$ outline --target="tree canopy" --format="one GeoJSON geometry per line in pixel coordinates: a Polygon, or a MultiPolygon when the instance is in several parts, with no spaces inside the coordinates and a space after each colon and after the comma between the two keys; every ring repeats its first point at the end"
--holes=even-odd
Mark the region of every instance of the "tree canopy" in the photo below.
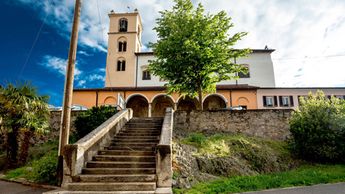
{"type": "Polygon", "coordinates": [[[29,141],[33,133],[42,133],[46,132],[49,126],[48,120],[49,116],[48,101],[48,97],[38,95],[36,89],[29,84],[24,84],[16,86],[8,83],[7,87],[0,87],[0,119],[2,122],[0,123],[5,131],[6,138],[7,160],[9,167],[16,167],[19,158],[20,164],[25,164],[28,155],[29,141]],[[20,152],[18,156],[18,151],[20,152]]]}
{"type": "MultiPolygon", "coordinates": [[[[232,36],[229,36],[228,31],[234,26],[231,20],[223,10],[215,15],[205,13],[204,7],[200,4],[195,8],[190,0],[175,0],[175,4],[172,10],[166,10],[161,12],[161,17],[157,19],[157,25],[154,29],[158,34],[158,42],[149,44],[156,56],[155,60],[150,61],[149,70],[155,75],[168,82],[167,87],[169,93],[176,92],[185,96],[195,97],[199,95],[199,99],[202,99],[202,94],[215,92],[217,83],[223,80],[237,79],[236,72],[242,72],[246,73],[246,68],[234,62],[234,59],[245,56],[251,51],[248,49],[234,49],[233,47],[237,41],[248,33],[242,32],[236,33],[232,36]]],[[[199,101],[202,108],[202,100],[199,101]]]]}

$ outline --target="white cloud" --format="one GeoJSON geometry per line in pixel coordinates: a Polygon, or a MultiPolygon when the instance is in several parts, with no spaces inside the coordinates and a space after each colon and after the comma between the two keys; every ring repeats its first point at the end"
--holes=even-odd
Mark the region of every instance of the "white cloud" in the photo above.
{"type": "Polygon", "coordinates": [[[81,50],[77,52],[79,53],[78,54],[86,56],[92,56],[90,54],[85,51],[81,50]]]}
{"type": "MultiPolygon", "coordinates": [[[[250,32],[236,47],[240,48],[246,47],[255,48],[262,48],[266,45],[277,50],[272,54],[275,70],[276,82],[278,86],[345,86],[344,76],[340,72],[344,72],[345,38],[345,1],[341,0],[292,0],[288,1],[274,0],[258,0],[254,1],[248,0],[235,1],[221,0],[194,0],[195,3],[201,2],[207,10],[213,14],[224,9],[232,17],[235,27],[230,33],[241,31],[250,32]],[[335,57],[328,56],[343,55],[335,57]]],[[[144,25],[143,40],[145,44],[156,40],[156,34],[152,29],[161,10],[168,9],[172,6],[172,1],[160,0],[89,0],[83,2],[79,38],[81,45],[89,47],[99,51],[106,52],[107,44],[107,35],[109,23],[108,12],[113,9],[117,12],[127,12],[127,5],[131,10],[138,8],[144,25]]],[[[31,0],[16,0],[40,10],[42,19],[48,13],[48,24],[62,30],[61,34],[68,38],[71,27],[72,16],[74,1],[64,0],[39,1],[31,0]]]]}
{"type": "MultiPolygon", "coordinates": [[[[45,55],[47,56],[44,56],[42,62],[39,64],[47,68],[48,70],[56,72],[59,74],[64,76],[66,73],[67,60],[57,57],[49,55],[45,55]]],[[[82,72],[76,66],[74,70],[74,74],[77,80],[78,76],[79,77],[82,72]]]]}

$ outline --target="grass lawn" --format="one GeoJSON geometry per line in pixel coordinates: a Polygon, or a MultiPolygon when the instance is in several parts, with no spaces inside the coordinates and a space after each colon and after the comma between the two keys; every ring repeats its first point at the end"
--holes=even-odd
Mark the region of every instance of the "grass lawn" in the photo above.
{"type": "Polygon", "coordinates": [[[228,178],[222,178],[215,181],[197,184],[193,188],[184,190],[185,189],[174,189],[174,193],[181,194],[193,194],[216,193],[232,193],[261,190],[275,188],[281,188],[295,186],[311,185],[323,183],[332,183],[345,181],[345,165],[305,165],[293,170],[285,172],[276,173],[252,176],[240,176],[228,178]]]}

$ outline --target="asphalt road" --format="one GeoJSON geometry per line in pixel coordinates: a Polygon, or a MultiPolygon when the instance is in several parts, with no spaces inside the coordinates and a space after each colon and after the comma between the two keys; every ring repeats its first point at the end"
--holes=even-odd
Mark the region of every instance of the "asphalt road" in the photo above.
{"type": "Polygon", "coordinates": [[[278,189],[268,190],[256,192],[247,192],[242,194],[345,194],[345,183],[337,183],[335,184],[323,184],[311,186],[303,187],[296,187],[292,188],[278,189]]]}
{"type": "Polygon", "coordinates": [[[48,191],[50,190],[39,188],[27,186],[21,185],[23,184],[14,183],[10,182],[0,181],[0,194],[41,194],[44,192],[48,191]]]}

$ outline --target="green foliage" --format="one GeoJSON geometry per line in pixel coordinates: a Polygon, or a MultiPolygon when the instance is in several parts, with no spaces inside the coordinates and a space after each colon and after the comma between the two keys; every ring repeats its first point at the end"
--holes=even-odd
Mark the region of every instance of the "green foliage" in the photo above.
{"type": "Polygon", "coordinates": [[[77,117],[74,124],[75,124],[77,140],[83,137],[99,126],[108,119],[112,116],[117,113],[117,112],[116,108],[108,106],[101,106],[99,107],[94,107],[77,116],[77,117]]]}
{"type": "Polygon", "coordinates": [[[23,178],[29,181],[35,182],[38,183],[47,183],[52,185],[56,185],[57,183],[56,173],[57,171],[57,162],[58,162],[57,158],[57,153],[56,151],[54,152],[49,152],[44,155],[44,156],[37,160],[32,161],[32,163],[25,166],[7,172],[5,176],[5,179],[12,180],[23,178]]]}
{"type": "Polygon", "coordinates": [[[290,144],[293,151],[295,153],[300,157],[307,160],[321,162],[345,162],[345,101],[334,97],[328,99],[323,92],[319,91],[314,95],[310,94],[306,99],[300,97],[300,106],[293,114],[290,121],[290,129],[292,136],[290,144]]]}
{"type": "Polygon", "coordinates": [[[49,125],[48,118],[49,120],[48,96],[38,96],[36,88],[27,83],[23,84],[19,84],[16,86],[9,84],[5,87],[0,87],[0,117],[2,128],[6,137],[7,142],[5,142],[7,157],[7,161],[10,167],[16,167],[18,163],[18,159],[23,165],[26,161],[30,142],[29,141],[32,135],[36,133],[46,133],[49,125]]]}
{"type": "Polygon", "coordinates": [[[179,194],[210,194],[215,193],[219,194],[224,193],[236,193],[241,192],[262,190],[267,189],[289,187],[296,186],[311,185],[325,183],[332,183],[345,181],[345,165],[306,165],[291,171],[277,173],[267,174],[252,176],[240,176],[228,178],[223,178],[215,181],[202,183],[198,184],[192,188],[187,190],[181,189],[174,189],[174,193],[179,194]]]}
{"type": "Polygon", "coordinates": [[[222,11],[214,15],[204,13],[205,10],[201,4],[194,8],[191,0],[175,0],[175,5],[171,11],[166,10],[161,12],[161,17],[157,19],[157,25],[154,29],[158,34],[158,39],[157,43],[151,43],[150,45],[155,53],[156,59],[150,62],[149,69],[152,73],[167,81],[168,92],[175,92],[193,97],[199,94],[199,96],[204,92],[214,92],[219,81],[237,78],[234,73],[237,72],[244,72],[247,70],[242,66],[233,62],[234,58],[242,57],[249,53],[249,49],[238,50],[233,48],[237,41],[244,37],[247,33],[241,32],[236,34],[229,38],[228,31],[234,26],[231,22],[231,18],[227,16],[226,12],[222,11]]]}
{"type": "Polygon", "coordinates": [[[57,171],[58,157],[57,152],[50,152],[38,160],[34,161],[32,164],[32,174],[31,176],[33,181],[40,183],[48,183],[54,185],[58,184],[57,183],[57,171]]]}

